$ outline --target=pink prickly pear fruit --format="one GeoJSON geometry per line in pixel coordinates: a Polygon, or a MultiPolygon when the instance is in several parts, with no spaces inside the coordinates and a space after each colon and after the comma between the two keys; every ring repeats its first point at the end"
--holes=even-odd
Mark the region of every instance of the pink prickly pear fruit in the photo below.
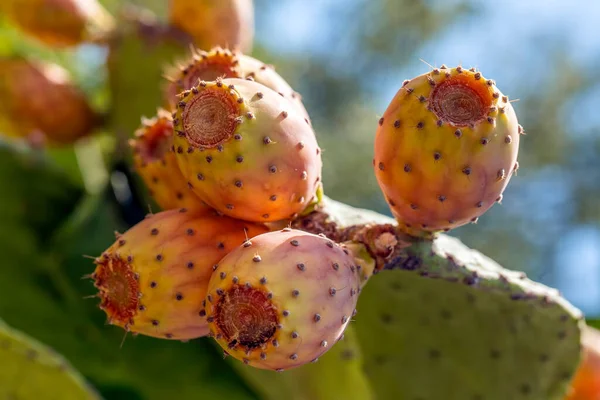
{"type": "Polygon", "coordinates": [[[216,47],[208,51],[193,49],[192,57],[180,68],[172,67],[165,74],[170,83],[166,86],[165,94],[169,107],[174,108],[179,100],[178,94],[198,84],[199,80],[213,81],[219,78],[241,78],[253,80],[273,90],[296,105],[299,111],[306,119],[310,120],[308,113],[302,102],[300,94],[294,91],[290,85],[277,73],[272,65],[268,65],[239,51],[216,47]]]}
{"type": "Polygon", "coordinates": [[[42,136],[52,145],[64,145],[69,144],[86,135],[90,134],[98,120],[97,116],[89,104],[85,95],[74,84],[69,73],[59,65],[17,57],[0,58],[0,132],[8,136],[24,138],[36,133],[42,136]]]}
{"type": "Polygon", "coordinates": [[[135,168],[148,188],[150,194],[159,206],[164,210],[183,208],[197,212],[210,212],[210,208],[189,189],[186,181],[180,171],[174,153],[170,151],[173,137],[173,126],[171,114],[159,108],[157,115],[151,119],[142,119],[142,126],[135,132],[135,139],[129,140],[134,154],[133,160],[135,168]]]}
{"type": "Polygon", "coordinates": [[[45,44],[57,48],[68,47],[78,45],[87,40],[93,40],[105,36],[113,30],[115,26],[114,19],[97,0],[1,0],[0,5],[0,12],[16,25],[25,33],[45,44]]]}
{"type": "Polygon", "coordinates": [[[253,46],[254,34],[254,6],[252,0],[169,0],[169,19],[172,24],[190,35],[198,47],[202,49],[209,49],[215,46],[220,46],[239,49],[245,52],[250,52],[253,46]]]}
{"type": "Polygon", "coordinates": [[[374,168],[377,180],[401,229],[413,236],[430,237],[441,231],[446,231],[475,221],[496,202],[500,202],[504,191],[512,175],[518,168],[517,159],[520,135],[522,131],[511,103],[497,88],[494,81],[485,78],[478,71],[443,66],[404,82],[379,121],[375,142],[374,168]]]}
{"type": "Polygon", "coordinates": [[[284,230],[258,235],[232,251],[220,261],[217,269],[210,280],[205,303],[207,319],[211,334],[227,354],[256,368],[275,370],[286,370],[314,361],[328,350],[340,339],[350,319],[354,314],[360,288],[359,270],[348,250],[324,237],[288,228],[284,230]]]}
{"type": "Polygon", "coordinates": [[[131,332],[159,338],[184,340],[204,336],[209,332],[202,305],[213,268],[223,256],[247,239],[268,231],[263,226],[244,222],[217,215],[199,215],[184,209],[159,212],[145,219],[118,237],[115,243],[96,259],[96,269],[92,275],[101,300],[100,307],[107,315],[109,322],[131,332]]]}
{"type": "Polygon", "coordinates": [[[322,163],[319,148],[313,130],[291,103],[266,86],[247,80],[232,78],[210,82],[204,82],[183,93],[174,115],[174,149],[180,169],[194,192],[211,207],[228,216],[250,221],[266,222],[292,218],[306,208],[315,197],[320,184],[322,163]]]}

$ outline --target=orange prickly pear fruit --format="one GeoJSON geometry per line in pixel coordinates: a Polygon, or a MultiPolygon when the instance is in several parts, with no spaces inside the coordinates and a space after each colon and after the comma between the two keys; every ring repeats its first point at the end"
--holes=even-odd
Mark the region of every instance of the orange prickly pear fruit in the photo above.
{"type": "Polygon", "coordinates": [[[178,167],[175,155],[171,150],[173,135],[173,126],[171,114],[159,108],[157,115],[151,119],[142,119],[142,126],[135,132],[135,139],[129,140],[134,154],[133,160],[135,168],[149,189],[150,194],[159,206],[164,210],[179,208],[185,208],[198,212],[207,212],[211,209],[190,190],[178,167]]]}
{"type": "Polygon", "coordinates": [[[0,133],[15,137],[26,137],[34,133],[42,133],[51,144],[69,144],[91,132],[97,120],[97,116],[91,108],[84,94],[72,83],[69,73],[61,67],[55,64],[38,62],[18,57],[0,58],[0,133]]]}
{"type": "Polygon", "coordinates": [[[266,222],[292,218],[306,208],[316,196],[320,184],[322,163],[319,149],[314,132],[310,125],[290,102],[262,84],[242,79],[230,78],[213,82],[204,82],[183,93],[174,115],[175,136],[173,142],[178,164],[193,191],[210,206],[228,216],[250,221],[266,222]]]}
{"type": "Polygon", "coordinates": [[[0,12],[5,15],[25,33],[50,46],[57,48],[78,45],[85,41],[92,40],[104,36],[113,30],[115,25],[114,19],[97,0],[1,0],[0,5],[0,12]]]}
{"type": "Polygon", "coordinates": [[[92,275],[101,300],[100,307],[107,315],[109,322],[131,332],[161,338],[185,340],[207,335],[208,328],[202,305],[213,268],[223,256],[250,237],[266,232],[266,227],[215,215],[199,215],[184,209],[159,212],[142,221],[117,238],[116,242],[96,259],[96,269],[92,275]]]}
{"type": "Polygon", "coordinates": [[[165,73],[170,82],[166,87],[165,95],[169,106],[173,109],[178,101],[178,94],[197,85],[199,80],[213,81],[219,78],[239,78],[250,79],[266,86],[297,105],[299,111],[309,120],[309,116],[302,102],[301,97],[275,70],[273,66],[264,63],[239,51],[226,49],[219,47],[214,47],[210,51],[194,50],[191,59],[186,62],[179,68],[172,67],[165,73]]]}
{"type": "Polygon", "coordinates": [[[209,49],[215,46],[220,46],[238,49],[244,52],[250,52],[253,46],[254,34],[254,8],[252,0],[169,0],[169,19],[172,24],[188,34],[193,38],[195,45],[202,49],[209,49]]]}
{"type": "Polygon", "coordinates": [[[595,400],[600,399],[600,332],[593,328],[587,326],[582,335],[583,351],[583,357],[580,365],[571,384],[571,389],[565,400],[595,400]]]}
{"type": "Polygon", "coordinates": [[[226,353],[247,364],[261,369],[286,370],[314,361],[332,347],[341,337],[354,313],[360,288],[360,273],[350,252],[327,238],[297,230],[287,229],[258,235],[232,251],[220,261],[217,269],[210,279],[205,302],[207,319],[211,333],[226,353]]]}
{"type": "Polygon", "coordinates": [[[494,81],[485,78],[477,71],[442,66],[404,83],[379,121],[375,142],[374,168],[377,180],[401,229],[414,236],[430,237],[439,231],[445,231],[475,221],[496,202],[500,202],[503,193],[512,175],[518,168],[517,158],[521,129],[511,103],[497,88],[494,81]]]}

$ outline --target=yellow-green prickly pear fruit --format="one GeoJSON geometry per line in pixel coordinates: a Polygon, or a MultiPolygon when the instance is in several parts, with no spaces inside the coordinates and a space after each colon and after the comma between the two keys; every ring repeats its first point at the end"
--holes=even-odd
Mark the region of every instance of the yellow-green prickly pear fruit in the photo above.
{"type": "Polygon", "coordinates": [[[391,209],[401,228],[408,234],[427,237],[475,221],[496,202],[500,202],[504,191],[512,175],[518,168],[517,158],[521,128],[518,124],[515,112],[507,97],[500,92],[494,82],[473,69],[442,67],[404,82],[379,121],[375,142],[374,170],[379,184],[391,209]]]}
{"type": "Polygon", "coordinates": [[[268,65],[257,59],[238,51],[219,47],[215,47],[208,51],[193,49],[191,59],[182,63],[184,67],[171,67],[164,73],[170,82],[165,89],[166,104],[173,109],[179,100],[177,95],[183,91],[188,90],[197,85],[199,80],[213,81],[219,78],[241,78],[253,80],[268,87],[296,105],[301,114],[308,120],[310,120],[308,113],[302,102],[300,94],[293,90],[291,86],[277,73],[272,65],[268,65]]]}
{"type": "Polygon", "coordinates": [[[172,24],[187,33],[193,38],[196,45],[203,50],[207,50],[215,46],[221,46],[248,52],[252,49],[254,37],[254,8],[252,0],[169,0],[169,19],[172,24]]]}
{"type": "Polygon", "coordinates": [[[115,243],[96,259],[96,269],[92,275],[101,300],[100,307],[107,315],[109,323],[119,326],[130,332],[161,338],[184,340],[204,336],[209,332],[202,305],[213,269],[220,259],[247,239],[267,231],[266,227],[215,215],[199,215],[184,209],[161,212],[148,217],[118,237],[115,243]]]}
{"type": "Polygon", "coordinates": [[[355,311],[361,282],[360,273],[350,252],[327,238],[297,230],[287,229],[259,235],[233,250],[221,260],[209,283],[205,302],[207,318],[212,335],[226,352],[237,359],[257,368],[275,370],[286,370],[314,361],[332,347],[341,337],[355,311]]]}
{"type": "Polygon", "coordinates": [[[61,67],[55,64],[39,62],[18,57],[0,58],[0,134],[15,137],[27,137],[33,134],[43,134],[50,144],[64,145],[69,144],[91,132],[97,119],[84,94],[72,83],[69,73],[61,67]]]}
{"type": "Polygon", "coordinates": [[[115,25],[114,19],[97,0],[1,0],[0,5],[0,12],[15,24],[25,33],[50,46],[59,48],[81,44],[82,42],[103,37],[114,29],[115,25]]]}
{"type": "Polygon", "coordinates": [[[174,150],[181,170],[192,190],[211,207],[228,216],[250,221],[267,222],[293,218],[305,209],[316,197],[320,184],[322,163],[319,149],[313,129],[292,103],[264,85],[244,79],[230,78],[211,82],[204,82],[183,93],[174,116],[174,150]]]}
{"type": "Polygon", "coordinates": [[[197,212],[210,212],[210,208],[191,191],[180,171],[174,154],[171,150],[173,135],[173,127],[171,114],[161,108],[153,119],[142,119],[142,126],[135,132],[135,139],[129,140],[134,154],[133,160],[135,168],[148,188],[150,194],[159,206],[164,210],[183,208],[197,212]]]}

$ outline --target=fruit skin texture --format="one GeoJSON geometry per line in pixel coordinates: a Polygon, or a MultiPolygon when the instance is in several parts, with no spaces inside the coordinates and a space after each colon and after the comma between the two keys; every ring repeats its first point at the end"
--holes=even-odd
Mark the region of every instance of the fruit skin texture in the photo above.
{"type": "Polygon", "coordinates": [[[114,28],[115,23],[113,18],[97,0],[3,0],[0,4],[0,12],[5,15],[25,33],[37,39],[46,45],[58,48],[68,47],[78,45],[85,41],[109,32],[114,28]]]}
{"type": "Polygon", "coordinates": [[[583,358],[578,370],[571,384],[570,392],[565,400],[594,400],[600,398],[600,332],[596,329],[587,326],[583,331],[582,339],[583,349],[583,358]]]}
{"type": "Polygon", "coordinates": [[[151,195],[159,206],[164,210],[179,208],[184,208],[198,212],[208,212],[212,210],[190,190],[178,167],[175,155],[170,149],[172,145],[173,129],[171,114],[165,110],[159,109],[156,116],[150,120],[142,119],[142,125],[135,133],[136,138],[129,141],[134,153],[133,159],[135,168],[149,189],[151,195]]]}
{"type": "Polygon", "coordinates": [[[257,236],[231,252],[221,260],[209,283],[206,305],[207,318],[212,335],[226,352],[237,359],[260,369],[282,370],[293,368],[315,360],[339,340],[355,310],[359,289],[359,278],[353,257],[345,252],[343,248],[326,238],[301,231],[286,229],[257,236]]]}
{"type": "Polygon", "coordinates": [[[175,126],[174,149],[180,169],[196,194],[210,206],[228,216],[250,221],[276,221],[293,217],[307,207],[315,195],[320,182],[322,163],[319,148],[312,128],[295,109],[291,103],[265,86],[255,82],[234,78],[203,83],[184,94],[176,110],[174,122],[175,126]]]}
{"type": "Polygon", "coordinates": [[[169,0],[169,19],[171,24],[186,32],[193,38],[194,42],[199,48],[207,50],[215,46],[220,46],[238,49],[245,52],[250,52],[253,46],[254,34],[254,8],[252,0],[169,0]]]}
{"type": "Polygon", "coordinates": [[[496,202],[501,200],[501,196],[517,166],[520,127],[512,106],[491,80],[487,80],[478,72],[461,68],[449,68],[443,67],[417,77],[404,83],[391,102],[379,122],[375,142],[374,170],[379,184],[394,215],[405,232],[415,236],[430,236],[436,232],[455,228],[470,222],[474,222],[496,202]]]}
{"type": "Polygon", "coordinates": [[[199,314],[213,267],[226,254],[250,237],[266,232],[265,227],[214,215],[199,215],[182,209],[159,212],[142,221],[117,238],[116,242],[103,253],[96,261],[97,266],[92,276],[98,289],[101,300],[100,308],[104,310],[110,323],[122,327],[128,331],[153,337],[184,340],[203,336],[208,333],[206,319],[199,314]]]}
{"type": "Polygon", "coordinates": [[[71,81],[69,73],[61,67],[55,64],[38,62],[18,57],[0,58],[0,133],[14,137],[26,137],[35,133],[42,133],[51,144],[69,144],[89,133],[93,128],[96,121],[96,117],[85,96],[71,81]]]}
{"type": "Polygon", "coordinates": [[[172,67],[165,73],[170,81],[165,90],[165,97],[170,108],[174,108],[179,100],[177,95],[183,91],[188,90],[197,85],[199,80],[213,81],[219,78],[240,78],[253,80],[268,87],[296,105],[299,111],[306,119],[310,120],[308,113],[302,102],[300,94],[294,91],[292,87],[277,73],[272,65],[268,65],[254,58],[239,51],[216,47],[208,51],[194,50],[191,59],[184,63],[185,67],[179,68],[172,67]]]}

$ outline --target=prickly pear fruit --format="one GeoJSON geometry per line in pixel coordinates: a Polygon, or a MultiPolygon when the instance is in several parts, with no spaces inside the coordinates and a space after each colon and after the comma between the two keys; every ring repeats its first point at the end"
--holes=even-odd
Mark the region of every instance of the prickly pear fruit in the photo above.
{"type": "Polygon", "coordinates": [[[166,87],[166,94],[167,104],[173,109],[179,100],[177,95],[183,91],[188,90],[197,85],[199,80],[213,81],[219,78],[241,78],[253,80],[268,87],[297,105],[299,111],[309,120],[309,116],[302,102],[301,97],[275,70],[273,66],[267,65],[262,62],[239,51],[216,47],[207,52],[193,48],[191,60],[187,61],[182,68],[170,67],[165,75],[171,81],[166,87]]]}
{"type": "Polygon", "coordinates": [[[339,245],[324,237],[287,228],[283,230],[259,235],[235,249],[222,259],[210,280],[205,303],[207,319],[211,333],[226,353],[247,364],[261,369],[284,370],[296,367],[315,360],[339,340],[354,312],[360,287],[358,273],[353,257],[339,245]]]}
{"type": "Polygon", "coordinates": [[[194,192],[210,206],[228,216],[250,221],[275,221],[292,217],[306,208],[315,196],[319,185],[322,165],[320,151],[312,128],[296,110],[291,103],[264,85],[246,80],[232,78],[210,82],[204,82],[183,93],[174,116],[175,133],[174,146],[179,167],[194,192]]]}
{"type": "Polygon", "coordinates": [[[129,141],[134,153],[134,163],[136,170],[142,178],[149,189],[151,195],[159,206],[164,210],[179,208],[185,208],[199,212],[212,210],[190,190],[178,167],[174,153],[170,151],[173,137],[173,127],[171,114],[164,110],[159,109],[156,117],[149,120],[143,119],[142,125],[135,133],[136,138],[129,141]]]}
{"type": "Polygon", "coordinates": [[[78,45],[87,40],[92,40],[104,36],[115,28],[114,19],[97,0],[2,0],[0,4],[0,12],[5,15],[25,33],[47,45],[60,48],[62,47],[78,45]]]}
{"type": "Polygon", "coordinates": [[[438,231],[447,230],[475,221],[496,202],[500,202],[504,191],[512,175],[518,168],[517,158],[521,128],[518,124],[515,112],[507,97],[498,90],[493,80],[485,79],[480,72],[459,67],[449,68],[442,66],[404,83],[379,121],[375,142],[374,170],[379,184],[394,215],[405,232],[415,236],[430,236],[438,231]]]}
{"type": "Polygon", "coordinates": [[[247,53],[252,49],[254,36],[254,8],[252,0],[169,0],[169,19],[171,24],[186,32],[193,38],[196,45],[202,49],[209,49],[215,46],[221,46],[239,49],[247,53]]]}
{"type": "Polygon", "coordinates": [[[89,133],[92,129],[96,121],[96,117],[83,93],[74,86],[67,71],[55,64],[38,62],[18,57],[0,58],[0,134],[16,137],[26,137],[37,132],[43,134],[50,144],[68,144],[89,133]]]}
{"type": "Polygon", "coordinates": [[[215,265],[226,254],[250,237],[266,232],[265,227],[215,215],[199,215],[184,209],[159,212],[142,221],[118,237],[117,241],[96,259],[96,269],[92,275],[101,300],[100,308],[104,310],[110,323],[122,327],[128,331],[154,337],[185,340],[208,334],[208,326],[201,310],[209,279],[215,265]]]}
{"type": "Polygon", "coordinates": [[[571,384],[570,392],[565,400],[594,400],[600,398],[600,332],[596,329],[589,327],[583,330],[582,341],[584,353],[582,361],[571,384]]]}

